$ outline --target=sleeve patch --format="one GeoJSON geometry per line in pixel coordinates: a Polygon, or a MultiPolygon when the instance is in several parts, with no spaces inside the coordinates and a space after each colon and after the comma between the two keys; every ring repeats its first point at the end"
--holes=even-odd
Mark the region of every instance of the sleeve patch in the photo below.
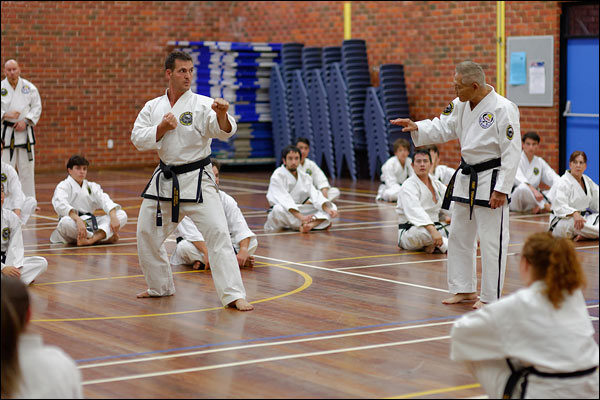
{"type": "Polygon", "coordinates": [[[512,140],[514,136],[514,130],[512,126],[510,125],[509,124],[506,130],[506,137],[510,140],[512,140]]]}
{"type": "Polygon", "coordinates": [[[448,116],[446,115],[450,115],[453,112],[454,106],[453,102],[450,102],[446,108],[444,110],[442,114],[448,116]]]}

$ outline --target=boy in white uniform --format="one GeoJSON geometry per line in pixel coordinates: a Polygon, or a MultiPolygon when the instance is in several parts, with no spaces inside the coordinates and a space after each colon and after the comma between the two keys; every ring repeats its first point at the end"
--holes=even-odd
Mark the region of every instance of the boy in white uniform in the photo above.
{"type": "Polygon", "coordinates": [[[297,170],[299,170],[306,173],[312,177],[314,186],[321,191],[325,198],[332,201],[338,198],[340,194],[340,190],[336,187],[331,187],[327,178],[323,172],[315,162],[307,157],[310,151],[310,143],[309,139],[302,137],[296,138],[296,147],[301,151],[301,160],[297,170]]]}
{"type": "Polygon", "coordinates": [[[42,110],[41,99],[37,88],[30,82],[20,77],[21,70],[16,60],[8,60],[5,64],[5,78],[1,83],[1,113],[2,127],[1,140],[5,147],[2,151],[2,159],[17,169],[22,183],[24,193],[30,197],[36,198],[35,194],[34,171],[35,157],[34,152],[35,138],[33,127],[38,123],[42,110]]]}
{"type": "Polygon", "coordinates": [[[509,221],[508,196],[511,192],[521,150],[519,112],[516,105],[494,91],[493,87],[485,84],[485,75],[480,65],[470,61],[457,64],[455,76],[455,90],[458,96],[448,105],[439,118],[415,122],[402,118],[391,121],[392,124],[404,126],[403,131],[410,131],[414,144],[418,146],[459,139],[461,147],[461,164],[449,183],[442,208],[448,209],[450,201],[454,201],[448,249],[448,277],[449,291],[456,294],[442,302],[446,304],[477,300],[476,250],[478,236],[480,240],[482,264],[481,298],[472,307],[478,308],[499,298],[502,292],[509,238],[509,221]]]}
{"type": "Polygon", "coordinates": [[[127,223],[127,214],[102,189],[100,185],[94,182],[89,182],[86,178],[89,161],[82,156],[74,155],[67,162],[68,177],[56,186],[52,200],[52,204],[60,219],[57,227],[52,233],[50,239],[51,243],[70,243],[79,246],[88,246],[104,241],[104,243],[115,243],[119,240],[118,232],[127,223]],[[96,216],[92,213],[98,209],[102,209],[107,215],[96,216]]]}
{"type": "Polygon", "coordinates": [[[440,223],[440,213],[446,186],[429,174],[431,163],[431,156],[428,150],[423,148],[415,150],[414,156],[413,167],[415,174],[407,179],[402,186],[398,196],[396,211],[399,216],[398,246],[407,250],[423,250],[428,253],[433,253],[437,248],[442,254],[447,252],[448,238],[448,223],[440,223]]]}
{"type": "Polygon", "coordinates": [[[142,195],[143,199],[138,217],[137,238],[139,264],[144,273],[148,289],[137,294],[138,298],[168,296],[175,294],[171,267],[164,244],[165,240],[175,229],[183,216],[189,216],[202,233],[206,243],[211,263],[212,276],[219,299],[224,306],[230,306],[244,312],[255,308],[245,299],[246,293],[228,231],[226,218],[210,164],[211,144],[213,138],[226,140],[236,132],[237,126],[235,120],[227,112],[230,104],[223,99],[214,99],[193,93],[190,89],[193,76],[193,61],[189,55],[180,51],[173,51],[165,60],[165,75],[169,82],[165,94],[147,102],[138,115],[131,134],[131,142],[139,151],[156,151],[161,159],[142,195]]]}
{"type": "Polygon", "coordinates": [[[549,230],[557,237],[563,237],[577,241],[584,239],[598,239],[599,235],[599,186],[584,174],[587,164],[587,155],[581,151],[574,151],[570,157],[569,168],[552,189],[553,194],[552,213],[549,219],[549,230]]]}
{"type": "Polygon", "coordinates": [[[315,188],[309,175],[297,169],[300,161],[300,150],[292,144],[282,150],[282,158],[283,164],[274,171],[271,177],[267,193],[267,199],[272,208],[269,212],[264,228],[266,232],[274,232],[284,228],[298,230],[303,233],[313,230],[321,230],[331,227],[331,219],[338,217],[336,205],[325,198],[322,193],[315,188]]]}
{"type": "Polygon", "coordinates": [[[2,161],[0,177],[1,181],[5,186],[5,203],[4,207],[12,211],[20,218],[23,225],[26,224],[29,218],[37,206],[37,202],[35,198],[25,195],[22,190],[22,186],[16,170],[9,164],[2,161]]]}
{"type": "Polygon", "coordinates": [[[21,222],[15,213],[4,207],[5,198],[4,189],[4,184],[1,184],[2,223],[1,238],[1,272],[3,276],[10,276],[19,278],[27,285],[34,281],[37,277],[47,269],[47,262],[45,258],[37,256],[29,257],[24,257],[24,248],[22,234],[21,222]]]}
{"type": "Polygon", "coordinates": [[[398,138],[393,144],[394,155],[385,162],[381,168],[381,183],[378,189],[376,200],[382,200],[390,202],[397,201],[399,191],[402,184],[406,179],[414,174],[412,166],[412,160],[408,156],[410,153],[410,144],[406,139],[398,138]]]}
{"type": "Polygon", "coordinates": [[[543,193],[539,187],[541,182],[551,187],[557,182],[560,177],[548,164],[545,160],[535,155],[539,146],[540,138],[535,132],[527,132],[522,139],[522,145],[523,149],[520,159],[511,196],[510,210],[520,212],[531,212],[535,214],[542,212],[550,212],[551,205],[546,193],[543,193]]]}
{"type": "Polygon", "coordinates": [[[445,185],[449,183],[456,170],[445,165],[439,163],[440,160],[439,155],[439,149],[434,143],[428,146],[432,161],[431,166],[430,174],[445,185]]]}
{"type": "MultiPolygon", "coordinates": [[[[250,267],[254,266],[254,254],[258,245],[256,236],[249,228],[244,217],[235,200],[220,188],[219,193],[224,209],[231,238],[232,245],[235,251],[239,267],[250,267]]],[[[208,251],[206,244],[202,235],[189,217],[184,217],[177,228],[177,245],[175,250],[170,259],[171,264],[176,265],[182,264],[187,265],[192,265],[194,269],[199,269],[203,264],[205,269],[210,269],[210,262],[208,256],[208,251]]],[[[211,159],[211,162],[216,184],[219,185],[219,179],[220,163],[215,159],[211,159]]]]}

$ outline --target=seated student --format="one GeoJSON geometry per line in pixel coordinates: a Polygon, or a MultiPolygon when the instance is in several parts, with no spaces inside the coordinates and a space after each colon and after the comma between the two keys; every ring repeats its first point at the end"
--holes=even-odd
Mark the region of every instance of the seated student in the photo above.
{"type": "Polygon", "coordinates": [[[551,189],[551,196],[553,200],[549,229],[555,237],[563,237],[577,241],[583,239],[599,239],[599,186],[584,174],[587,167],[587,157],[584,151],[575,151],[571,154],[569,165],[570,167],[551,189]]]}
{"type": "Polygon", "coordinates": [[[1,364],[1,390],[2,398],[83,398],[81,373],[72,358],[59,348],[54,346],[44,345],[42,339],[38,334],[26,332],[31,316],[30,301],[26,286],[18,279],[11,277],[1,277],[1,329],[2,333],[1,364]]]}
{"type": "Polygon", "coordinates": [[[4,207],[14,212],[21,220],[22,224],[26,224],[28,220],[38,205],[35,198],[31,196],[27,197],[22,190],[22,186],[16,170],[9,164],[2,161],[1,164],[1,174],[0,172],[1,181],[5,186],[5,202],[4,207]]]}
{"type": "Polygon", "coordinates": [[[114,243],[118,241],[118,232],[127,223],[127,215],[118,204],[114,203],[106,193],[104,193],[100,185],[86,180],[89,161],[82,156],[74,155],[68,160],[67,169],[69,176],[57,185],[52,200],[53,206],[60,219],[57,227],[50,236],[51,243],[75,243],[79,246],[93,245],[103,240],[107,243],[114,243]],[[107,215],[95,217],[93,213],[98,208],[102,208],[107,215]]]}
{"type": "Polygon", "coordinates": [[[396,210],[399,216],[398,247],[408,250],[423,250],[428,253],[432,253],[437,249],[443,253],[447,253],[448,235],[448,223],[439,223],[439,216],[445,192],[446,186],[429,174],[431,163],[431,154],[426,148],[415,149],[413,167],[415,173],[404,182],[399,192],[396,210]]]}
{"type": "Polygon", "coordinates": [[[301,158],[298,170],[306,173],[312,177],[313,183],[316,188],[321,191],[325,198],[332,201],[338,198],[340,194],[340,190],[335,187],[331,187],[327,178],[323,172],[315,162],[307,157],[310,151],[310,143],[308,139],[303,137],[296,138],[296,147],[301,151],[301,158]]]}
{"type": "Polygon", "coordinates": [[[429,148],[429,150],[432,160],[430,174],[445,185],[447,186],[456,170],[454,169],[442,164],[439,164],[439,150],[436,144],[432,144],[425,147],[429,148]]]}
{"type": "MultiPolygon", "coordinates": [[[[235,200],[221,189],[219,189],[219,195],[223,206],[232,243],[240,267],[253,267],[255,260],[253,255],[258,245],[256,236],[249,228],[244,217],[235,200]]],[[[203,237],[201,233],[191,219],[187,216],[182,219],[177,228],[177,245],[175,250],[170,259],[170,263],[176,265],[192,265],[194,269],[198,269],[202,266],[206,269],[210,269],[210,264],[208,256],[208,250],[203,237]]],[[[219,186],[220,178],[219,180],[220,163],[215,159],[211,159],[212,168],[215,176],[215,183],[219,186]]]]}
{"type": "Polygon", "coordinates": [[[336,205],[325,198],[322,193],[315,188],[309,175],[299,170],[298,166],[300,161],[300,150],[292,144],[283,149],[281,155],[283,164],[274,171],[271,177],[267,193],[267,199],[272,208],[269,212],[264,228],[266,232],[273,232],[285,228],[293,229],[305,233],[313,229],[318,230],[329,228],[332,224],[331,219],[338,217],[336,205]]]}
{"type": "Polygon", "coordinates": [[[599,391],[598,376],[599,349],[594,337],[595,333],[582,291],[585,286],[585,276],[572,243],[564,238],[554,238],[549,232],[537,232],[528,237],[524,245],[519,269],[521,278],[526,287],[474,312],[467,313],[454,323],[451,333],[451,345],[450,356],[452,360],[464,362],[471,373],[478,379],[489,398],[598,398],[599,391]]]}
{"type": "Polygon", "coordinates": [[[539,187],[541,182],[551,187],[558,181],[559,175],[549,166],[545,160],[535,155],[541,138],[534,132],[527,132],[522,138],[522,150],[518,168],[515,179],[509,206],[510,211],[527,212],[531,212],[535,214],[542,212],[549,212],[551,208],[551,204],[546,195],[548,193],[542,193],[539,187]]]}
{"type": "Polygon", "coordinates": [[[47,269],[47,259],[38,256],[28,257],[24,257],[24,247],[22,233],[21,222],[15,213],[3,207],[5,203],[4,182],[1,185],[2,225],[1,236],[1,272],[2,276],[10,276],[19,278],[27,285],[34,281],[37,277],[47,269]]]}
{"type": "Polygon", "coordinates": [[[412,166],[412,160],[408,156],[410,153],[410,142],[399,137],[393,144],[394,155],[384,163],[381,169],[381,184],[378,189],[376,200],[382,200],[392,202],[397,201],[398,193],[403,182],[414,173],[412,166]]]}

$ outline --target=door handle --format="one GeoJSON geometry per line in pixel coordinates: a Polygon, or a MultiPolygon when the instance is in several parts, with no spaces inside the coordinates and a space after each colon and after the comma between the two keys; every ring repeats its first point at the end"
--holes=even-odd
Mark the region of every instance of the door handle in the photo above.
{"type": "Polygon", "coordinates": [[[598,118],[599,114],[578,113],[571,113],[571,101],[567,100],[566,104],[565,109],[562,115],[565,117],[581,117],[598,118]]]}

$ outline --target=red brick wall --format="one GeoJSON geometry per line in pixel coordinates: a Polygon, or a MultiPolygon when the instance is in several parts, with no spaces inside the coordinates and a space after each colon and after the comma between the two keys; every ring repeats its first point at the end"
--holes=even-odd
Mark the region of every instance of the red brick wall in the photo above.
{"type": "MultiPolygon", "coordinates": [[[[75,152],[83,152],[97,166],[107,167],[154,164],[157,160],[155,153],[136,151],[129,139],[134,120],[146,101],[161,94],[165,87],[162,63],[168,51],[166,43],[172,40],[212,40],[233,41],[300,42],[308,46],[340,46],[343,40],[343,1],[296,2],[2,2],[2,63],[13,57],[21,64],[23,77],[32,81],[40,90],[44,109],[38,126],[37,169],[62,169],[67,158],[75,152]],[[109,151],[106,145],[107,139],[114,139],[115,147],[109,151]]],[[[366,39],[370,66],[377,67],[383,63],[404,63],[411,115],[415,120],[437,116],[454,96],[451,84],[456,63],[468,58],[483,64],[490,84],[496,87],[496,2],[404,2],[352,1],[352,37],[366,39]]],[[[536,130],[542,138],[542,155],[554,168],[558,168],[558,89],[560,5],[557,1],[539,2],[506,2],[506,36],[555,35],[554,107],[521,107],[521,131],[536,130]]],[[[440,146],[443,162],[454,165],[459,156],[458,143],[440,146]]],[[[372,82],[377,85],[377,72],[372,69],[372,82]]]]}

